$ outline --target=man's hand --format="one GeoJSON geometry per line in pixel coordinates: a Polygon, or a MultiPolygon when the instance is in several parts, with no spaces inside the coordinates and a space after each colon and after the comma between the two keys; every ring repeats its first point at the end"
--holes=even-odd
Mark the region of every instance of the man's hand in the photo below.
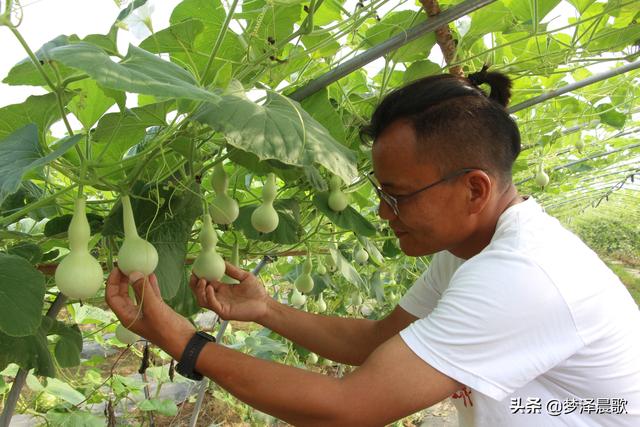
{"type": "Polygon", "coordinates": [[[195,332],[193,325],[187,320],[172,310],[162,299],[155,274],[143,278],[141,273],[134,272],[128,277],[121,272],[118,268],[114,268],[108,278],[105,293],[106,301],[121,322],[123,326],[140,335],[157,345],[171,355],[174,359],[179,360],[186,345],[195,332]],[[129,297],[129,282],[133,282],[132,286],[136,296],[137,304],[129,297]]]}
{"type": "Polygon", "coordinates": [[[208,282],[204,279],[192,275],[190,279],[190,286],[200,306],[215,311],[223,320],[235,320],[256,322],[265,316],[268,310],[268,305],[271,299],[267,294],[260,280],[254,275],[227,262],[226,267],[226,273],[229,277],[239,280],[239,284],[228,284],[217,281],[208,282]]]}

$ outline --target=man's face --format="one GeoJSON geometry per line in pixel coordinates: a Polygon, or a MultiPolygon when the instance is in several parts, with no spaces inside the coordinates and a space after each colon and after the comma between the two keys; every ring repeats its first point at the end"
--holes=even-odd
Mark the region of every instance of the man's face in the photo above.
{"type": "MultiPolygon", "coordinates": [[[[416,194],[398,204],[399,215],[395,214],[392,208],[385,202],[380,202],[379,215],[388,222],[398,237],[402,251],[409,256],[419,256],[431,254],[446,249],[451,249],[464,240],[464,202],[465,198],[464,189],[459,183],[460,179],[453,179],[416,194]]],[[[418,153],[416,136],[412,126],[407,121],[395,121],[377,138],[372,150],[372,156],[374,173],[383,190],[391,196],[401,196],[409,194],[443,178],[437,165],[429,161],[428,156],[418,153]]]]}

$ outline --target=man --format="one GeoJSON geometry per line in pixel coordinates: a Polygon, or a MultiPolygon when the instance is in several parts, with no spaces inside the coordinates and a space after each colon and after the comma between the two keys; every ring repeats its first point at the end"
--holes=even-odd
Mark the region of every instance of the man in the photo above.
{"type": "Polygon", "coordinates": [[[213,343],[195,345],[193,326],[163,303],[153,275],[147,280],[134,273],[128,278],[115,269],[108,280],[107,301],[122,322],[180,360],[255,408],[296,425],[341,426],[384,425],[453,396],[458,398],[462,423],[478,426],[640,426],[640,313],[624,286],[582,242],[545,214],[533,199],[519,196],[511,180],[511,167],[521,148],[517,127],[504,108],[508,102],[510,83],[506,77],[484,70],[468,80],[446,75],[426,78],[388,95],[376,111],[365,133],[373,137],[372,155],[376,190],[380,198],[379,213],[396,232],[402,251],[409,256],[435,255],[429,268],[385,319],[375,321],[315,315],[283,305],[268,297],[257,278],[227,263],[227,274],[241,282],[235,286],[192,278],[190,283],[200,305],[212,309],[223,318],[256,322],[331,360],[359,366],[353,373],[339,379],[251,357],[213,343]],[[142,304],[141,314],[126,294],[130,280],[142,304]],[[489,98],[477,86],[483,82],[492,85],[489,98]],[[595,411],[596,402],[603,406],[600,414],[595,411]]]}

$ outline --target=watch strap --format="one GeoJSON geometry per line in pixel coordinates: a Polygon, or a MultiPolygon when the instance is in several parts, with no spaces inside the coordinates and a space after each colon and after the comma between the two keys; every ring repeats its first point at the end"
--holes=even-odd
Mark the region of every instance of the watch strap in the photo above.
{"type": "Polygon", "coordinates": [[[216,341],[214,337],[204,332],[200,331],[194,334],[194,335],[187,344],[182,354],[180,362],[176,366],[176,371],[183,376],[190,379],[198,381],[202,380],[203,375],[195,371],[195,367],[199,354],[207,343],[216,341]]]}

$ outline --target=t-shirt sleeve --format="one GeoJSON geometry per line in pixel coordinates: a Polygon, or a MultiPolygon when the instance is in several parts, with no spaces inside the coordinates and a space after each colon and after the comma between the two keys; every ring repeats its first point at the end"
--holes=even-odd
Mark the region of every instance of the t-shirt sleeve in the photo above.
{"type": "Polygon", "coordinates": [[[469,260],[458,269],[436,306],[428,317],[418,320],[399,333],[404,341],[417,355],[436,369],[465,385],[497,400],[503,399],[570,356],[584,345],[578,334],[569,308],[552,281],[533,261],[507,252],[501,253],[495,251],[489,256],[480,255],[469,260]]]}
{"type": "Polygon", "coordinates": [[[425,317],[433,311],[442,295],[444,288],[445,290],[453,271],[448,271],[447,253],[437,253],[433,257],[425,273],[420,276],[403,296],[399,302],[400,307],[412,315],[419,318],[425,317]]]}

